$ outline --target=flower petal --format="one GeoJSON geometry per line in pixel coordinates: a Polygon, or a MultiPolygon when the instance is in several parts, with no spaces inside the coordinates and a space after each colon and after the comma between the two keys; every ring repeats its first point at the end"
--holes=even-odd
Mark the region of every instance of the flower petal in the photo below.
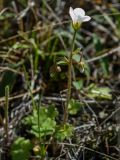
{"type": "Polygon", "coordinates": [[[85,22],[90,20],[92,18],[89,16],[84,16],[82,21],[85,22]]]}
{"type": "Polygon", "coordinates": [[[76,14],[75,16],[74,11],[72,7],[70,7],[69,12],[70,15],[72,19],[72,21],[75,21],[76,19],[76,14]]]}
{"type": "Polygon", "coordinates": [[[81,8],[75,8],[74,11],[74,13],[76,16],[83,17],[85,16],[85,11],[81,8]]]}

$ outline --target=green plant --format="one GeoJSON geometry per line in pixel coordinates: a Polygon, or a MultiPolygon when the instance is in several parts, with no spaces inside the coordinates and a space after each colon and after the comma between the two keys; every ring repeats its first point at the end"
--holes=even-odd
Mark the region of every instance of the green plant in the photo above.
{"type": "Polygon", "coordinates": [[[55,137],[57,140],[58,141],[63,141],[67,138],[71,137],[73,133],[73,126],[67,123],[63,126],[57,126],[56,128],[55,137]]]}
{"type": "Polygon", "coordinates": [[[77,114],[77,113],[80,109],[82,105],[83,104],[74,99],[71,99],[68,106],[68,110],[69,114],[73,115],[77,114]]]}
{"type": "Polygon", "coordinates": [[[106,99],[111,100],[112,98],[112,94],[110,93],[111,91],[111,89],[107,87],[99,87],[95,84],[91,83],[93,84],[91,84],[86,88],[87,94],[88,97],[93,98],[102,99],[106,99]]]}
{"type": "Polygon", "coordinates": [[[31,126],[30,133],[32,133],[35,137],[39,138],[40,135],[40,138],[47,137],[45,136],[52,135],[55,131],[56,122],[55,119],[58,114],[58,111],[53,107],[55,106],[49,106],[47,109],[44,105],[44,107],[41,106],[39,110],[39,112],[35,109],[33,110],[33,114],[28,116],[24,119],[24,124],[31,126]],[[39,125],[41,126],[38,126],[38,114],[39,116],[39,125]]]}
{"type": "Polygon", "coordinates": [[[49,141],[51,141],[51,137],[55,144],[58,141],[62,141],[66,139],[67,139],[72,136],[73,132],[73,126],[67,123],[63,125],[59,124],[57,124],[56,117],[58,116],[58,112],[56,108],[52,105],[47,108],[42,106],[40,108],[38,113],[38,110],[34,109],[32,115],[30,115],[24,118],[23,123],[28,126],[29,126],[28,134],[32,134],[37,141],[38,147],[36,148],[35,146],[34,149],[36,154],[43,158],[46,154],[47,147],[46,143],[49,141]],[[38,115],[39,113],[39,117],[38,119],[38,115]],[[38,122],[39,119],[39,124],[38,122]]]}
{"type": "Polygon", "coordinates": [[[31,140],[26,139],[22,137],[18,137],[13,143],[11,147],[11,152],[10,152],[12,159],[13,160],[28,160],[30,156],[30,150],[32,149],[32,145],[30,141],[31,140]]]}
{"type": "MultiPolygon", "coordinates": [[[[35,136],[37,138],[39,138],[39,133],[40,135],[41,140],[46,140],[47,136],[49,136],[56,135],[59,127],[60,129],[65,127],[66,126],[62,127],[62,125],[58,125],[56,121],[56,117],[58,116],[58,112],[56,108],[52,105],[50,106],[48,108],[41,106],[39,110],[39,114],[38,111],[35,109],[34,108],[32,115],[30,115],[24,118],[23,123],[26,125],[30,126],[30,128],[31,128],[29,132],[35,136]],[[39,115],[39,125],[41,126],[38,126],[38,113],[39,115]]],[[[66,137],[70,135],[68,135],[64,138],[68,138],[66,137]]],[[[63,129],[62,129],[63,131],[65,130],[63,129]]],[[[68,127],[68,124],[67,125],[68,127]]]]}

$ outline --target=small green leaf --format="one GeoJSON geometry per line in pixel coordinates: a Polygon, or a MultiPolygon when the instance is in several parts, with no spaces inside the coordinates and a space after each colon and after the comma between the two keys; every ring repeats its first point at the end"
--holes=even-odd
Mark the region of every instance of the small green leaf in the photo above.
{"type": "Polygon", "coordinates": [[[66,61],[62,60],[60,61],[59,62],[58,60],[57,65],[66,65],[67,64],[66,61]]]}
{"type": "Polygon", "coordinates": [[[74,86],[76,90],[78,90],[82,89],[83,85],[83,80],[78,80],[80,81],[73,81],[73,86],[74,86]]]}
{"type": "Polygon", "coordinates": [[[80,61],[81,55],[80,54],[76,54],[72,56],[72,58],[75,62],[79,63],[80,61]]]}
{"type": "Polygon", "coordinates": [[[14,49],[24,48],[25,49],[31,47],[29,45],[25,44],[23,44],[18,42],[16,43],[11,47],[14,49]]]}
{"type": "Polygon", "coordinates": [[[62,140],[67,139],[72,136],[73,132],[73,127],[69,124],[66,123],[63,127],[58,127],[58,129],[56,131],[55,136],[58,141],[64,141],[62,140]]]}
{"type": "Polygon", "coordinates": [[[73,53],[73,55],[78,54],[80,54],[81,48],[77,48],[73,53]]]}
{"type": "Polygon", "coordinates": [[[68,59],[65,57],[64,58],[64,59],[57,62],[57,65],[65,65],[69,63],[68,59]]]}
{"type": "Polygon", "coordinates": [[[10,151],[12,158],[12,160],[28,160],[30,156],[30,151],[32,148],[32,144],[31,146],[30,140],[28,140],[22,137],[18,137],[13,143],[11,147],[11,153],[10,151]]]}
{"type": "Polygon", "coordinates": [[[82,105],[81,103],[76,101],[77,100],[71,99],[69,105],[68,106],[68,110],[71,115],[73,115],[77,114],[77,113],[80,109],[82,105]]]}
{"type": "Polygon", "coordinates": [[[107,87],[98,87],[94,84],[91,84],[88,88],[88,92],[87,96],[91,98],[105,99],[111,100],[112,98],[112,96],[110,92],[111,92],[111,89],[107,87]]]}
{"type": "Polygon", "coordinates": [[[58,112],[56,108],[54,108],[56,107],[52,105],[48,107],[48,117],[52,118],[50,119],[54,119],[58,116],[58,112]]]}

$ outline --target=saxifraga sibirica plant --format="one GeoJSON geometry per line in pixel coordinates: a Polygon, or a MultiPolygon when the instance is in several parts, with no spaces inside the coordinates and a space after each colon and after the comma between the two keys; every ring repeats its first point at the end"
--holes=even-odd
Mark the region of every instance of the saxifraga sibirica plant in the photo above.
{"type": "Polygon", "coordinates": [[[69,12],[70,16],[72,20],[72,24],[74,31],[73,37],[71,45],[71,49],[68,60],[68,85],[67,98],[65,106],[64,114],[63,119],[64,125],[67,121],[68,119],[68,107],[70,100],[71,96],[71,92],[72,76],[72,60],[74,49],[74,45],[77,31],[80,29],[82,23],[85,22],[89,21],[92,18],[90,17],[86,15],[85,16],[85,12],[82,8],[78,8],[72,9],[74,8],[70,7],[69,12]]]}

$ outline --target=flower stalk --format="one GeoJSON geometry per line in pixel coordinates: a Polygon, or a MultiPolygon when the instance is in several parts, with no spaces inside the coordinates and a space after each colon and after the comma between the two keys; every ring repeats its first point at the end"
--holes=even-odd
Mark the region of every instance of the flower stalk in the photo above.
{"type": "Polygon", "coordinates": [[[72,41],[71,51],[69,56],[68,65],[68,85],[67,98],[64,111],[64,115],[63,120],[64,124],[67,122],[68,118],[68,106],[70,101],[71,93],[72,78],[72,58],[74,49],[75,39],[77,31],[77,30],[74,29],[74,33],[72,41]]]}
{"type": "Polygon", "coordinates": [[[8,126],[9,120],[8,113],[9,99],[9,86],[6,86],[5,89],[5,124],[4,128],[5,126],[4,130],[5,128],[6,139],[6,143],[8,143],[9,139],[8,130],[8,126]]]}

